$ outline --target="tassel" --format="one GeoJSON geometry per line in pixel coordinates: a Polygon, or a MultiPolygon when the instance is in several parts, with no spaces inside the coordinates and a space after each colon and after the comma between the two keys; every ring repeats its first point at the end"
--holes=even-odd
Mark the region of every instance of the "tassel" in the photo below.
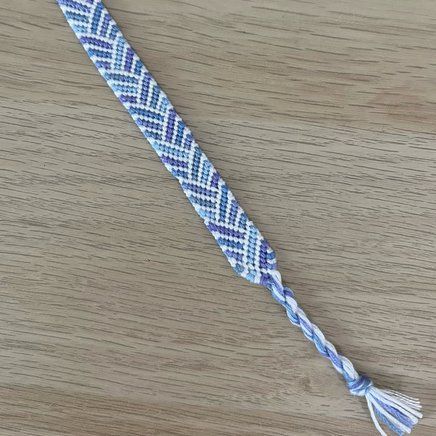
{"type": "Polygon", "coordinates": [[[373,386],[371,381],[371,385],[364,394],[366,398],[371,417],[376,428],[382,436],[387,436],[381,427],[380,422],[386,425],[392,431],[398,435],[410,434],[412,429],[422,417],[422,413],[419,412],[421,408],[419,400],[415,399],[393,391],[379,389],[373,386]]]}
{"type": "Polygon", "coordinates": [[[419,401],[394,391],[376,388],[368,377],[357,372],[350,360],[338,353],[334,345],[325,339],[324,335],[318,327],[310,321],[305,313],[298,305],[294,297],[293,291],[287,287],[282,285],[281,277],[279,271],[273,271],[270,276],[271,280],[264,285],[271,291],[273,297],[284,307],[291,323],[299,327],[305,336],[314,343],[319,353],[330,360],[336,370],[343,376],[352,395],[365,397],[374,424],[380,435],[387,436],[380,424],[386,425],[393,432],[399,436],[409,434],[422,416],[420,412],[421,406],[419,401]]]}

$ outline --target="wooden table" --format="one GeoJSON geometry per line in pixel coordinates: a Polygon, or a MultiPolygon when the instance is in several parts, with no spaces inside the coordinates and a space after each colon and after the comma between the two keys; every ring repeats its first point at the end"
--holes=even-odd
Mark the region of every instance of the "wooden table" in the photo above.
{"type": "MultiPolygon", "coordinates": [[[[0,435],[345,435],[375,435],[364,400],[350,396],[339,376],[289,321],[267,291],[235,276],[200,219],[92,65],[53,0],[2,0],[0,7],[1,50],[0,55],[0,167],[0,298],[0,435]]],[[[309,315],[360,371],[371,375],[376,383],[421,398],[426,416],[414,435],[436,434],[436,3],[432,0],[305,1],[295,0],[107,0],[107,6],[136,50],[156,77],[245,208],[277,251],[282,274],[309,315]]]]}

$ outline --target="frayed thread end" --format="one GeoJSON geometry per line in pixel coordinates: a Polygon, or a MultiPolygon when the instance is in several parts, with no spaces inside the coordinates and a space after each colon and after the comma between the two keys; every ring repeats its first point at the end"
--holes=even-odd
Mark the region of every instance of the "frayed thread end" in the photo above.
{"type": "Polygon", "coordinates": [[[353,381],[348,384],[351,394],[359,396],[365,396],[371,416],[375,426],[382,436],[388,436],[381,427],[381,423],[385,425],[393,432],[399,436],[410,434],[412,429],[422,417],[421,409],[421,405],[418,399],[415,399],[394,391],[380,389],[375,387],[370,379],[365,376],[360,376],[357,380],[353,381]]]}

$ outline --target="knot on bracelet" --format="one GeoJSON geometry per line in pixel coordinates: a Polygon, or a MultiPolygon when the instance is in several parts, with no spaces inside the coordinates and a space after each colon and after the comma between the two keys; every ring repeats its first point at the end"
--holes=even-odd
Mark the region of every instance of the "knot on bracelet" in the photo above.
{"type": "Polygon", "coordinates": [[[370,388],[373,386],[373,382],[367,376],[361,375],[363,376],[360,376],[355,380],[348,382],[348,387],[351,394],[357,396],[365,396],[370,388]]]}

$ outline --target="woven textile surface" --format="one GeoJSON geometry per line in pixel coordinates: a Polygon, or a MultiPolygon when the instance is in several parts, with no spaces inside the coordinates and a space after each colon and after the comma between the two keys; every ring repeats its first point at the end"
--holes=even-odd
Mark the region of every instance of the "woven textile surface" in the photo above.
{"type": "Polygon", "coordinates": [[[259,284],[266,284],[270,279],[269,273],[276,268],[275,254],[259,231],[249,219],[220,175],[195,141],[191,132],[176,112],[169,100],[126,40],[102,3],[89,0],[59,0],[67,18],[93,62],[159,156],[166,167],[179,182],[183,190],[197,212],[202,218],[236,272],[250,281],[259,284]]]}

